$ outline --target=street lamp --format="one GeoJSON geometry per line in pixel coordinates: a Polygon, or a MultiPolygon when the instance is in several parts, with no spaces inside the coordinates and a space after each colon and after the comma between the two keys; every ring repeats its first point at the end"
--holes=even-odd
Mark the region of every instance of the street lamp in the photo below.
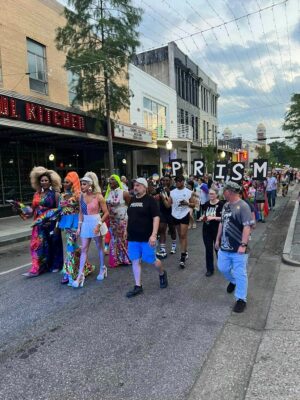
{"type": "Polygon", "coordinates": [[[54,161],[55,159],[55,155],[51,153],[48,158],[49,158],[50,161],[54,161]]]}
{"type": "Polygon", "coordinates": [[[223,150],[220,154],[221,159],[224,159],[226,155],[225,151],[223,150]]]}
{"type": "Polygon", "coordinates": [[[171,157],[171,152],[173,145],[171,140],[169,139],[166,143],[166,149],[168,150],[169,154],[169,163],[170,165],[171,157]]]}

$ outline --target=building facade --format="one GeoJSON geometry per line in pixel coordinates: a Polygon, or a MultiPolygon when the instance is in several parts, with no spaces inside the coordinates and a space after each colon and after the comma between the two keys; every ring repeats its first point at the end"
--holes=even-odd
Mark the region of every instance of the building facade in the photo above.
{"type": "Polygon", "coordinates": [[[137,175],[148,176],[154,173],[160,173],[162,169],[167,167],[169,154],[166,148],[166,143],[168,139],[174,140],[177,136],[177,104],[176,91],[152,76],[143,71],[130,63],[129,68],[129,87],[132,94],[130,109],[130,121],[132,125],[140,126],[151,131],[157,140],[159,151],[151,149],[134,151],[133,168],[137,175]]]}
{"type": "Polygon", "coordinates": [[[190,173],[192,159],[201,157],[201,149],[209,144],[217,145],[216,139],[218,130],[217,113],[217,98],[218,100],[217,86],[191,59],[180,50],[173,41],[166,46],[138,54],[133,63],[142,70],[176,91],[177,99],[177,131],[173,131],[170,138],[174,142],[178,158],[182,158],[186,163],[188,167],[186,172],[190,173]]]}
{"type": "MultiPolygon", "coordinates": [[[[32,197],[32,190],[29,184],[29,172],[34,165],[41,165],[54,169],[62,176],[69,170],[75,170],[81,175],[87,170],[93,170],[100,176],[108,176],[108,150],[105,126],[100,126],[83,111],[78,108],[70,107],[75,95],[73,78],[63,67],[66,55],[56,49],[55,39],[57,27],[65,25],[62,6],[54,0],[8,0],[1,5],[0,22],[0,141],[0,216],[8,199],[15,198],[28,202],[32,197]]],[[[115,118],[114,142],[115,172],[132,175],[132,151],[136,149],[157,148],[156,139],[148,130],[130,124],[129,110],[122,110],[115,118]]]]}

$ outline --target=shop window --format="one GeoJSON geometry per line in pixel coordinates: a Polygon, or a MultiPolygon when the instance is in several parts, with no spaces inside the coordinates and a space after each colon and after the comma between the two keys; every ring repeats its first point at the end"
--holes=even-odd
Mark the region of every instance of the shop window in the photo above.
{"type": "Polygon", "coordinates": [[[46,51],[45,46],[32,40],[27,38],[27,51],[28,63],[29,81],[30,89],[47,95],[48,91],[47,68],[46,65],[46,51]]]}

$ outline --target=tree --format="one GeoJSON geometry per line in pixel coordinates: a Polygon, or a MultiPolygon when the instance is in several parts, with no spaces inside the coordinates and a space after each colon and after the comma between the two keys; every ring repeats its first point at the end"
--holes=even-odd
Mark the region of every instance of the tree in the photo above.
{"type": "Polygon", "coordinates": [[[294,137],[297,138],[298,142],[300,142],[300,94],[294,94],[291,98],[291,104],[289,110],[287,111],[285,115],[285,120],[282,129],[286,131],[292,132],[294,137]]]}
{"type": "Polygon", "coordinates": [[[202,149],[202,154],[206,164],[207,172],[209,173],[213,173],[214,165],[214,161],[218,160],[217,159],[216,151],[216,147],[214,145],[210,144],[208,146],[202,149]]]}
{"type": "Polygon", "coordinates": [[[291,165],[294,167],[299,167],[300,165],[300,143],[297,144],[295,148],[288,146],[285,142],[281,142],[275,141],[270,144],[270,154],[275,164],[291,165]]]}
{"type": "Polygon", "coordinates": [[[76,96],[75,101],[79,103],[87,103],[89,107],[89,113],[99,120],[103,120],[105,115],[107,128],[109,155],[109,162],[110,174],[114,171],[113,147],[110,115],[124,108],[128,108],[130,104],[130,95],[128,86],[123,82],[127,80],[127,67],[135,52],[136,48],[139,44],[137,28],[141,20],[141,9],[133,7],[130,0],[68,0],[68,4],[72,9],[65,8],[64,13],[66,20],[66,26],[58,28],[56,38],[57,48],[66,52],[65,68],[72,73],[76,80],[75,86],[76,90],[76,96]]]}

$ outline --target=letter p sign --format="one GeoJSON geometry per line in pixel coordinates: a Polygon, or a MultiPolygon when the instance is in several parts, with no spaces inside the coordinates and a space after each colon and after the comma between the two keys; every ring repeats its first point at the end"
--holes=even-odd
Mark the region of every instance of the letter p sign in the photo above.
{"type": "Polygon", "coordinates": [[[182,159],[173,159],[175,160],[171,160],[172,172],[172,176],[177,176],[182,174],[183,173],[182,164],[182,159]]]}

